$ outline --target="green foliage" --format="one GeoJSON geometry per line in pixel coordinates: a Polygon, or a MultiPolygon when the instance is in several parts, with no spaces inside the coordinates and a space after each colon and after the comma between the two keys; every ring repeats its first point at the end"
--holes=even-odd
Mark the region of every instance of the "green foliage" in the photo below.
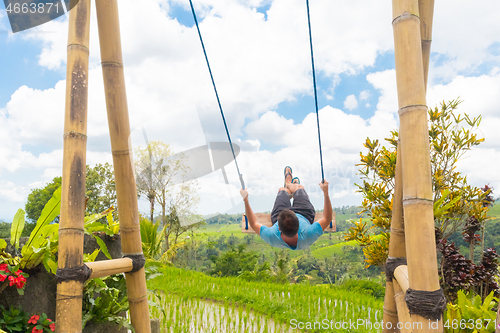
{"type": "Polygon", "coordinates": [[[55,331],[55,323],[50,319],[49,319],[45,313],[43,313],[39,316],[40,315],[33,315],[28,322],[28,331],[34,333],[51,333],[55,331]]]}
{"type": "Polygon", "coordinates": [[[157,259],[161,256],[162,250],[162,243],[164,240],[164,234],[166,229],[165,225],[162,229],[159,222],[153,223],[145,218],[140,218],[140,229],[142,245],[144,255],[148,259],[157,259]]]}
{"type": "Polygon", "coordinates": [[[98,233],[103,233],[109,236],[113,236],[119,232],[119,223],[113,220],[113,214],[114,208],[110,207],[104,211],[90,216],[85,217],[84,232],[89,235],[93,237],[96,241],[100,249],[108,259],[112,259],[107,247],[103,240],[99,237],[98,233]],[[105,221],[105,223],[100,223],[101,219],[105,221]]]}
{"type": "Polygon", "coordinates": [[[21,307],[16,308],[12,304],[8,310],[0,304],[0,329],[10,333],[23,333],[27,332],[27,326],[28,322],[29,314],[23,311],[21,307]]]}
{"type": "Polygon", "coordinates": [[[383,286],[379,283],[371,280],[361,280],[349,279],[342,282],[341,287],[348,291],[357,292],[363,294],[367,294],[371,295],[377,299],[383,300],[385,295],[385,286],[383,286]]]}
{"type": "Polygon", "coordinates": [[[454,304],[448,303],[443,319],[443,325],[446,333],[491,333],[495,332],[496,308],[498,304],[498,299],[494,297],[492,292],[485,298],[484,302],[481,301],[481,297],[477,295],[471,299],[467,298],[463,291],[459,291],[457,295],[458,297],[454,304]]]}
{"type": "MultiPolygon", "coordinates": [[[[42,188],[34,189],[28,196],[27,201],[25,207],[26,214],[29,221],[26,226],[24,230],[23,236],[28,236],[34,228],[36,223],[39,219],[42,213],[43,208],[45,207],[48,201],[52,198],[54,193],[61,185],[62,177],[55,177],[52,181],[42,188]]],[[[48,221],[49,223],[53,221],[48,221]]]]}
{"type": "Polygon", "coordinates": [[[57,266],[55,258],[58,248],[58,223],[50,224],[59,214],[60,210],[61,192],[61,187],[53,192],[53,196],[48,201],[44,207],[28,240],[21,251],[20,267],[24,269],[31,269],[43,263],[46,269],[54,274],[57,270],[57,266]]]}
{"type": "Polygon", "coordinates": [[[25,221],[24,217],[25,213],[23,209],[18,209],[18,210],[15,215],[11,226],[11,236],[10,243],[17,249],[19,249],[19,240],[21,236],[22,232],[24,228],[25,221]]]}
{"type": "Polygon", "coordinates": [[[87,200],[86,205],[86,213],[89,215],[93,215],[101,213],[111,207],[116,207],[116,188],[114,178],[114,172],[112,166],[108,163],[103,164],[98,164],[93,167],[87,165],[86,170],[86,196],[87,200]]]}
{"type": "Polygon", "coordinates": [[[269,262],[265,262],[261,264],[257,263],[256,263],[254,269],[250,271],[250,270],[239,272],[241,273],[237,276],[240,278],[247,281],[261,282],[270,280],[271,274],[271,266],[269,262]]]}
{"type": "Polygon", "coordinates": [[[12,224],[1,221],[0,222],[0,239],[3,238],[9,238],[11,234],[10,232],[11,228],[11,225],[12,224]]]}
{"type": "MultiPolygon", "coordinates": [[[[445,239],[464,226],[466,219],[470,216],[474,216],[483,223],[486,219],[488,208],[483,206],[484,200],[489,193],[483,192],[480,188],[469,185],[466,177],[457,170],[457,163],[467,152],[485,140],[477,136],[476,132],[481,121],[481,115],[473,119],[466,114],[457,114],[456,111],[461,101],[454,100],[447,103],[443,102],[440,107],[430,108],[428,112],[430,123],[429,134],[432,180],[434,199],[435,226],[439,229],[441,237],[445,239]]],[[[367,139],[364,145],[367,150],[366,154],[360,153],[359,173],[363,184],[356,184],[363,197],[363,212],[367,213],[373,225],[368,225],[362,221],[354,223],[345,236],[345,240],[356,240],[364,249],[366,266],[374,265],[381,266],[386,262],[389,240],[390,224],[392,215],[394,182],[397,151],[398,131],[392,131],[390,137],[384,140],[388,141],[388,147],[382,146],[378,140],[367,139]],[[372,238],[375,233],[384,235],[383,239],[376,241],[372,238]]]]}
{"type": "MultiPolygon", "coordinates": [[[[208,299],[220,303],[224,310],[231,308],[242,311],[251,311],[256,315],[262,315],[273,320],[277,324],[289,323],[293,319],[304,322],[322,321],[325,317],[336,322],[347,321],[351,320],[355,322],[358,318],[369,318],[373,322],[382,320],[382,310],[383,302],[370,295],[347,291],[341,288],[333,286],[313,286],[302,284],[280,284],[261,282],[246,281],[240,278],[232,277],[216,278],[192,271],[187,271],[171,267],[161,268],[162,274],[153,279],[148,279],[148,288],[171,301],[159,302],[166,305],[171,304],[176,305],[164,308],[167,318],[166,326],[172,328],[187,322],[193,322],[195,318],[203,318],[203,313],[210,312],[209,307],[197,306],[196,302],[200,299],[204,300],[208,299]],[[177,302],[174,298],[192,302],[188,312],[184,307],[185,303],[177,302]]],[[[224,327],[235,327],[236,318],[241,318],[230,311],[233,315],[228,318],[230,322],[228,326],[224,323],[227,319],[222,316],[213,315],[215,323],[208,323],[203,332],[220,332],[225,330],[213,326],[217,324],[224,327]]],[[[306,330],[310,332],[350,332],[339,328],[325,329],[315,328],[306,330]]],[[[363,327],[357,327],[355,332],[371,332],[363,327]]],[[[264,329],[265,333],[272,329],[264,329]]]]}
{"type": "Polygon", "coordinates": [[[127,311],[129,307],[124,276],[121,274],[102,278],[98,278],[87,281],[84,286],[83,305],[83,312],[82,327],[83,329],[89,320],[97,323],[102,322],[112,322],[120,325],[120,329],[123,326],[135,332],[132,326],[125,317],[120,316],[122,312],[127,311]]]}
{"type": "Polygon", "coordinates": [[[219,276],[238,276],[240,272],[247,271],[251,271],[254,269],[258,259],[258,254],[254,252],[245,252],[246,244],[239,244],[237,248],[233,248],[229,251],[222,254],[218,257],[213,256],[210,258],[214,264],[211,274],[219,276]]]}

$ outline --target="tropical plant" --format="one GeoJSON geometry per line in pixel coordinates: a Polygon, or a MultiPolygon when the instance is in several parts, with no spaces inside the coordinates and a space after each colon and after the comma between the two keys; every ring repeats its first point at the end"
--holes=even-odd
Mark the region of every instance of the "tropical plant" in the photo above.
{"type": "Polygon", "coordinates": [[[112,322],[119,325],[120,329],[123,326],[135,332],[132,326],[128,321],[126,317],[122,316],[123,312],[128,311],[129,307],[125,281],[123,274],[109,276],[104,278],[98,278],[87,281],[84,286],[83,303],[83,310],[82,329],[86,326],[87,322],[92,321],[97,323],[102,322],[112,322]]]}
{"type": "MultiPolygon", "coordinates": [[[[49,200],[53,197],[54,193],[61,185],[62,177],[55,177],[51,182],[46,184],[45,187],[41,188],[33,189],[28,196],[25,206],[26,215],[28,220],[26,227],[25,227],[23,236],[29,236],[29,235],[35,226],[41,215],[44,208],[49,200]]],[[[55,218],[56,222],[58,222],[57,215],[55,218]]]]}
{"type": "Polygon", "coordinates": [[[491,333],[495,332],[496,314],[495,310],[498,304],[498,299],[494,297],[493,292],[490,293],[482,302],[481,297],[477,295],[471,299],[467,298],[464,292],[460,290],[457,294],[457,299],[455,303],[448,303],[443,318],[443,325],[446,333],[491,333]]]}
{"type": "MultiPolygon", "coordinates": [[[[461,229],[469,217],[473,216],[484,224],[488,207],[483,206],[484,201],[491,191],[483,192],[480,188],[469,185],[466,176],[457,171],[457,162],[469,151],[485,140],[477,136],[476,132],[481,121],[481,116],[472,118],[465,114],[456,114],[457,107],[462,101],[454,100],[447,103],[443,102],[440,107],[430,108],[428,112],[430,123],[429,136],[434,204],[435,225],[439,230],[441,239],[446,239],[454,232],[461,229]]],[[[387,257],[393,202],[392,196],[394,184],[398,135],[398,131],[392,131],[390,137],[385,140],[389,143],[388,147],[382,146],[378,140],[371,140],[367,138],[364,146],[369,151],[360,154],[361,161],[358,165],[362,183],[356,185],[363,196],[362,208],[369,215],[371,224],[361,220],[355,222],[345,235],[345,240],[354,240],[363,247],[366,265],[383,265],[387,257]],[[377,240],[373,238],[375,234],[382,234],[382,238],[377,240]]]]}
{"type": "Polygon", "coordinates": [[[50,319],[49,319],[45,313],[40,314],[42,315],[34,315],[29,319],[28,324],[28,331],[32,333],[51,333],[55,331],[55,323],[50,319]]]}
{"type": "Polygon", "coordinates": [[[21,307],[15,307],[12,305],[7,310],[4,306],[0,305],[0,330],[2,330],[11,333],[23,333],[27,332],[27,328],[28,318],[29,314],[23,311],[21,307]]]}
{"type": "Polygon", "coordinates": [[[16,287],[17,291],[20,295],[24,295],[24,288],[27,280],[26,279],[30,275],[21,271],[18,266],[11,266],[5,263],[0,263],[0,282],[3,282],[3,284],[0,284],[0,293],[7,287],[7,285],[16,287]]]}
{"type": "Polygon", "coordinates": [[[146,218],[140,217],[140,229],[142,245],[144,256],[148,259],[157,259],[161,256],[162,250],[162,244],[164,240],[164,234],[167,226],[163,226],[160,230],[160,220],[154,223],[146,218]]]}

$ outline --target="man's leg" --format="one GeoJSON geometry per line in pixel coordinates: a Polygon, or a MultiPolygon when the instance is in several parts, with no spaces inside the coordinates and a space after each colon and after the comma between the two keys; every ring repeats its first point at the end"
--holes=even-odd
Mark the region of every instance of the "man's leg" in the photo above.
{"type": "MultiPolygon", "coordinates": [[[[277,222],[279,213],[285,209],[291,209],[290,197],[292,193],[290,191],[287,187],[281,187],[278,191],[277,197],[276,197],[273,209],[271,213],[271,220],[273,225],[277,222]]],[[[287,167],[285,170],[285,186],[291,185],[292,178],[291,169],[287,167]]]]}
{"type": "Polygon", "coordinates": [[[282,187],[283,188],[280,188],[278,193],[276,197],[273,209],[271,213],[271,220],[273,225],[277,222],[279,213],[285,209],[291,209],[290,194],[290,193],[287,189],[282,187]]]}
{"type": "Polygon", "coordinates": [[[290,184],[292,185],[287,187],[292,191],[293,195],[293,205],[291,209],[293,211],[297,214],[304,216],[311,224],[314,223],[315,215],[315,211],[314,207],[310,201],[307,193],[302,185],[298,184],[290,184]]]}

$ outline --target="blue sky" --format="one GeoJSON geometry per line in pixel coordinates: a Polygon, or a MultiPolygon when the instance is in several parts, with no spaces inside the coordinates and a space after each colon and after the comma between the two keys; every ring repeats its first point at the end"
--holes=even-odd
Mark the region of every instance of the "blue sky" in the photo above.
{"type": "MultiPolygon", "coordinates": [[[[319,161],[305,0],[194,0],[208,54],[233,140],[241,145],[242,151],[238,159],[256,211],[270,210],[275,192],[282,182],[283,167],[290,164],[309,190],[316,208],[322,208],[317,186],[319,180],[319,161]]],[[[358,181],[356,166],[365,137],[384,139],[398,125],[390,3],[378,3],[368,0],[343,1],[311,0],[311,12],[325,170],[334,206],[357,205],[362,201],[353,184],[358,181]]],[[[176,152],[202,145],[209,141],[226,140],[220,116],[187,0],[143,0],[139,8],[133,0],[119,0],[121,29],[133,143],[135,147],[144,144],[141,128],[147,128],[149,139],[167,141],[176,152]]],[[[67,27],[67,16],[15,35],[11,33],[3,4],[0,4],[0,60],[2,64],[0,86],[0,220],[10,221],[19,207],[23,207],[31,189],[41,187],[61,173],[67,27]]],[[[461,97],[464,101],[459,111],[484,116],[479,135],[486,137],[485,143],[471,151],[459,166],[473,185],[482,186],[487,183],[500,189],[500,175],[497,166],[500,161],[500,111],[500,34],[500,4],[493,1],[482,4],[481,15],[476,13],[476,5],[466,1],[443,0],[436,3],[427,105],[434,106],[441,101],[461,97]],[[465,27],[461,22],[472,22],[465,27]]],[[[92,14],[89,95],[88,165],[112,161],[105,112],[95,10],[92,14]]],[[[199,212],[203,214],[241,210],[241,206],[233,207],[232,201],[239,202],[237,177],[234,164],[226,167],[231,186],[225,185],[221,173],[217,172],[198,180],[199,212]]],[[[140,209],[147,210],[147,204],[141,202],[140,209]]]]}

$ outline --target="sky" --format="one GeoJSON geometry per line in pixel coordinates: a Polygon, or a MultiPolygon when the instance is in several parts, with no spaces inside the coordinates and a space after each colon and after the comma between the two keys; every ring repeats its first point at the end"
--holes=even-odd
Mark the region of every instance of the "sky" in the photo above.
{"type": "MultiPolygon", "coordinates": [[[[318,185],[321,175],[312,79],[306,7],[305,0],[193,0],[208,55],[232,140],[242,148],[237,160],[250,194],[250,202],[256,212],[270,211],[278,188],[283,185],[283,169],[288,164],[308,191],[315,208],[323,209],[318,185]]],[[[359,205],[362,199],[355,186],[359,181],[357,165],[366,138],[384,140],[398,125],[391,4],[387,1],[357,0],[311,0],[310,4],[325,178],[329,181],[332,206],[359,205]]],[[[131,140],[134,147],[144,147],[143,128],[150,140],[163,140],[177,153],[213,142],[227,140],[202,50],[187,0],[119,0],[119,9],[127,94],[132,130],[131,140]]],[[[30,190],[43,186],[61,173],[66,63],[67,16],[19,33],[12,34],[4,6],[0,4],[0,94],[0,220],[11,221],[18,208],[23,208],[30,190]]],[[[500,190],[500,33],[500,1],[488,1],[436,0],[427,99],[428,106],[433,107],[441,102],[459,98],[463,100],[458,111],[483,117],[478,133],[486,142],[471,150],[459,164],[459,170],[468,175],[469,183],[476,186],[489,185],[500,190]]],[[[96,17],[92,6],[90,54],[87,165],[112,162],[105,104],[96,17]]],[[[225,184],[221,169],[197,180],[200,201],[196,212],[206,214],[242,211],[238,177],[234,162],[225,167],[230,185],[225,184]]],[[[148,212],[148,203],[141,199],[139,206],[141,212],[148,212]]]]}

